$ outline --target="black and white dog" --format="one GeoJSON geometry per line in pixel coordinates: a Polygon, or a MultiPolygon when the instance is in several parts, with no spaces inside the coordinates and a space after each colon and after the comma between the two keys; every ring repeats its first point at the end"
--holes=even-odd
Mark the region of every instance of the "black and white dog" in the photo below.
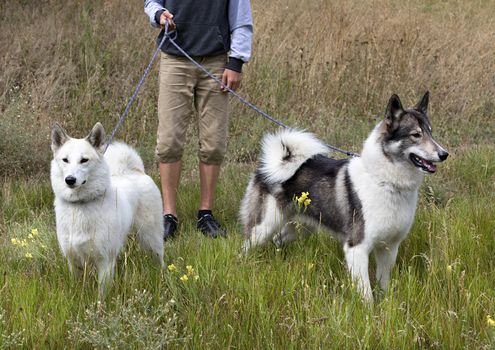
{"type": "Polygon", "coordinates": [[[302,222],[333,232],[342,242],[348,269],[365,299],[369,300],[373,298],[368,269],[369,253],[374,252],[377,266],[376,275],[382,289],[386,289],[400,244],[406,237],[413,223],[418,197],[418,191],[425,173],[434,173],[436,169],[435,162],[443,162],[449,153],[434,140],[427,112],[429,97],[428,91],[414,108],[404,109],[398,96],[392,95],[387,106],[385,118],[373,130],[366,140],[360,157],[338,160],[327,157],[328,148],[312,134],[299,131],[284,131],[264,138],[260,163],[249,183],[241,205],[240,215],[246,240],[243,246],[244,252],[257,245],[261,245],[271,240],[278,244],[289,242],[296,238],[294,220],[297,216],[302,222]],[[303,192],[309,193],[310,204],[303,210],[298,210],[294,202],[295,197],[303,192]]]}

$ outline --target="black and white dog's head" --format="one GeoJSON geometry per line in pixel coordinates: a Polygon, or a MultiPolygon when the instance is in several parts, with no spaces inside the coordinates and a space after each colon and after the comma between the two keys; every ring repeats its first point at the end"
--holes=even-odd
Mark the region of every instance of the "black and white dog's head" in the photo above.
{"type": "Polygon", "coordinates": [[[406,163],[426,173],[435,173],[437,166],[433,163],[445,161],[449,154],[439,143],[435,141],[432,135],[432,129],[429,121],[428,114],[429,93],[427,91],[415,107],[408,109],[404,109],[398,96],[394,94],[390,99],[386,111],[385,119],[381,126],[381,144],[384,155],[394,163],[399,162],[406,163]]]}

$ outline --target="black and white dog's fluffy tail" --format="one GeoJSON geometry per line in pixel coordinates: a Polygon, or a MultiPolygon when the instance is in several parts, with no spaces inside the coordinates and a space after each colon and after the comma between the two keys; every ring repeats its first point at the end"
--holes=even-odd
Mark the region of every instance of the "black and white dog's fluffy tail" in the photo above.
{"type": "Polygon", "coordinates": [[[284,182],[291,178],[303,163],[307,160],[318,154],[325,154],[329,151],[328,147],[319,140],[311,133],[294,130],[284,130],[278,133],[266,135],[263,140],[262,147],[262,153],[257,173],[263,180],[267,184],[279,184],[284,182]]]}
{"type": "Polygon", "coordinates": [[[272,232],[282,221],[283,212],[276,198],[276,192],[280,191],[282,185],[294,176],[300,167],[308,160],[319,154],[328,154],[328,147],[316,138],[313,134],[301,131],[291,130],[285,130],[278,133],[265,136],[262,145],[262,152],[259,166],[250,180],[240,208],[240,220],[242,224],[244,234],[248,237],[258,236],[263,239],[263,232],[272,232]]]}

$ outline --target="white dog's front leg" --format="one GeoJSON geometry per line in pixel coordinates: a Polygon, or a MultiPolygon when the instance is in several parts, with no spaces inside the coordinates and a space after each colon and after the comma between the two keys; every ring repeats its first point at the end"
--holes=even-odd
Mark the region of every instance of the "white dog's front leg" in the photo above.
{"type": "Polygon", "coordinates": [[[104,297],[105,293],[112,284],[114,276],[116,260],[109,259],[101,262],[97,265],[98,275],[99,293],[100,299],[104,297]]]}
{"type": "Polygon", "coordinates": [[[391,272],[395,263],[399,247],[399,243],[394,243],[387,246],[382,246],[375,248],[374,252],[375,256],[376,264],[376,277],[379,282],[381,288],[384,292],[387,289],[390,278],[391,272]]]}
{"type": "Polygon", "coordinates": [[[71,260],[72,259],[68,257],[67,259],[69,270],[72,276],[77,280],[81,279],[82,276],[85,271],[85,266],[84,268],[79,265],[75,262],[71,260]]]}
{"type": "Polygon", "coordinates": [[[345,256],[348,268],[351,274],[353,280],[357,284],[359,292],[361,293],[366,301],[373,301],[373,296],[369,278],[369,273],[368,269],[369,261],[369,248],[363,244],[359,244],[350,248],[347,243],[344,246],[345,256]]]}

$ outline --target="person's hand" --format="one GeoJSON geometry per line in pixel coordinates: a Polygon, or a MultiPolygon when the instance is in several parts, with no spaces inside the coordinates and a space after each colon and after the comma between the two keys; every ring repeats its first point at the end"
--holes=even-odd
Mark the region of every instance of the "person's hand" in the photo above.
{"type": "Polygon", "coordinates": [[[165,27],[165,23],[169,22],[168,23],[168,31],[172,31],[175,30],[176,26],[173,20],[172,21],[173,15],[167,10],[165,10],[160,16],[160,25],[163,29],[165,27]]]}
{"type": "Polygon", "coordinates": [[[222,91],[227,91],[226,87],[225,86],[235,91],[240,87],[241,80],[242,78],[242,74],[238,72],[229,69],[225,69],[222,78],[222,82],[224,86],[221,87],[222,91]]]}

